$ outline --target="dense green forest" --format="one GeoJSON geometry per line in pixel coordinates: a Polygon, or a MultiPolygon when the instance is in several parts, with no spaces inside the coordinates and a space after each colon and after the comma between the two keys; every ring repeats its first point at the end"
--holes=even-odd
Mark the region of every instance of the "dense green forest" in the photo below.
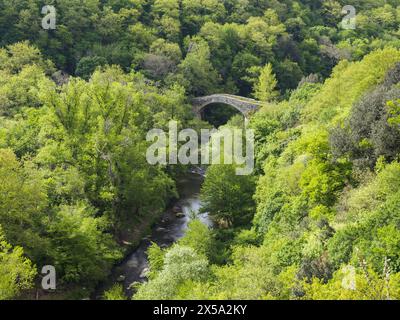
{"type": "MultiPolygon", "coordinates": [[[[201,192],[203,211],[208,211],[216,225],[212,230],[197,220],[192,221],[185,236],[170,248],[161,248],[154,244],[148,251],[150,268],[149,281],[137,286],[133,299],[400,299],[400,4],[398,0],[352,0],[357,12],[356,29],[342,29],[343,7],[349,3],[339,0],[48,0],[0,0],[0,299],[32,298],[40,285],[42,265],[54,265],[57,271],[57,292],[53,298],[87,298],[99,282],[106,279],[111,269],[144,235],[172,200],[178,198],[176,180],[190,168],[183,166],[153,166],[146,161],[146,133],[153,128],[168,129],[168,122],[175,119],[181,128],[199,129],[211,125],[195,117],[190,104],[191,98],[216,93],[234,94],[263,101],[263,107],[250,118],[248,126],[255,130],[256,161],[254,174],[247,176],[235,175],[235,165],[213,165],[209,167],[201,192]],[[54,5],[57,11],[56,30],[46,30],[41,26],[43,5],[54,5]]],[[[226,109],[211,115],[217,123],[223,118],[231,117],[225,127],[243,127],[243,118],[226,109]]],[[[125,299],[122,286],[116,285],[104,294],[106,299],[125,299]]]]}

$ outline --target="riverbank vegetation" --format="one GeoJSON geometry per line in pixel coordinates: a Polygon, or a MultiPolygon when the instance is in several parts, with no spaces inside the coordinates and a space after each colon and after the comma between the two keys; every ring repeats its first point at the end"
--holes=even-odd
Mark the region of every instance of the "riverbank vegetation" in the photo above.
{"type": "MultiPolygon", "coordinates": [[[[341,29],[343,1],[210,0],[56,1],[57,29],[48,31],[41,28],[41,1],[5,0],[0,8],[0,299],[31,297],[35,288],[39,288],[41,266],[56,266],[58,290],[67,298],[86,298],[98,283],[106,278],[112,266],[121,258],[132,233],[138,240],[149,225],[176,195],[175,179],[187,169],[180,166],[152,166],[146,162],[146,133],[153,128],[168,130],[168,122],[175,119],[181,128],[199,128],[205,124],[195,118],[190,107],[190,97],[223,92],[260,99],[266,104],[250,118],[249,127],[256,131],[256,169],[252,176],[236,176],[233,166],[210,166],[202,191],[204,207],[216,223],[213,231],[197,221],[192,222],[185,237],[168,249],[151,246],[149,282],[137,287],[136,299],[400,299],[400,198],[398,193],[400,182],[400,83],[400,8],[397,1],[353,0],[357,12],[357,24],[354,30],[341,29]]],[[[124,299],[123,288],[116,286],[104,295],[108,299],[124,299]]],[[[226,126],[241,126],[240,118],[234,117],[226,126]]]]}
{"type": "MultiPolygon", "coordinates": [[[[256,204],[252,221],[221,225],[211,233],[214,244],[209,251],[197,258],[198,263],[208,255],[208,267],[201,273],[178,283],[168,298],[179,299],[398,299],[400,286],[398,265],[400,260],[398,219],[399,209],[399,167],[398,158],[400,135],[398,124],[392,111],[400,96],[399,86],[400,52],[394,48],[372,52],[359,62],[341,62],[335,69],[332,76],[323,84],[306,82],[293,92],[289,100],[268,104],[252,118],[250,126],[256,130],[259,173],[254,198],[256,204]],[[216,256],[225,256],[224,262],[211,259],[216,247],[219,252],[216,256]],[[222,237],[225,245],[219,245],[222,237]]],[[[248,208],[245,199],[253,194],[250,190],[236,188],[232,179],[240,179],[228,170],[210,168],[202,190],[206,206],[218,220],[224,212],[226,221],[233,219],[241,212],[244,219],[248,208]],[[218,189],[225,190],[224,196],[218,196],[218,189]],[[237,192],[231,195],[230,188],[237,192]]],[[[136,297],[149,299],[154,293],[147,290],[154,284],[153,280],[143,286],[136,297]]],[[[167,269],[163,268],[156,279],[167,277],[167,269]]],[[[165,254],[182,246],[179,242],[173,249],[166,250],[165,254]]],[[[187,267],[184,260],[176,269],[187,267]]],[[[160,286],[156,298],[163,294],[160,286]]],[[[190,248],[200,247],[197,241],[190,248]]]]}

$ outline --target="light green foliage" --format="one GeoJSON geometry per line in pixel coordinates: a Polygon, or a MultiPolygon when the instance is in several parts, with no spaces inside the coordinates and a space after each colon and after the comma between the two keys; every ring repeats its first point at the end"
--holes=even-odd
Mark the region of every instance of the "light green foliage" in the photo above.
{"type": "Polygon", "coordinates": [[[390,266],[393,271],[399,269],[398,244],[398,230],[395,225],[398,220],[398,202],[399,198],[396,185],[399,183],[399,163],[392,163],[386,167],[369,183],[359,188],[351,193],[350,197],[346,200],[349,205],[347,210],[338,217],[338,223],[343,223],[343,216],[347,218],[349,222],[346,226],[341,228],[329,242],[329,251],[332,256],[332,261],[337,264],[341,261],[346,262],[352,260],[356,261],[361,257],[367,261],[371,267],[378,271],[382,270],[385,259],[390,259],[390,266]],[[350,223],[358,219],[358,224],[350,223]]]}
{"type": "Polygon", "coordinates": [[[148,248],[147,253],[149,264],[149,271],[148,278],[151,279],[155,278],[160,271],[162,270],[164,265],[165,251],[159,247],[156,243],[152,243],[152,245],[148,248]]]}
{"type": "Polygon", "coordinates": [[[194,43],[193,41],[190,45],[191,47],[189,52],[185,58],[179,66],[179,69],[183,79],[183,82],[187,90],[197,96],[207,95],[215,92],[219,81],[219,77],[210,60],[210,50],[208,44],[203,41],[194,43]]]}
{"type": "Polygon", "coordinates": [[[103,278],[105,272],[116,259],[121,258],[110,236],[103,233],[107,225],[105,219],[95,218],[94,209],[83,203],[79,203],[57,207],[57,201],[54,201],[54,207],[50,207],[49,199],[46,195],[46,182],[40,173],[30,161],[20,164],[10,150],[0,150],[0,176],[3,176],[2,193],[0,212],[0,220],[7,238],[14,243],[24,247],[28,255],[36,261],[42,263],[46,261],[56,266],[61,281],[77,282],[81,280],[89,283],[103,278]]]}
{"type": "Polygon", "coordinates": [[[116,284],[110,289],[104,293],[104,299],[107,300],[127,300],[127,299],[123,291],[123,289],[122,285],[116,284]]]}
{"type": "Polygon", "coordinates": [[[344,266],[343,268],[336,272],[331,280],[325,284],[316,278],[309,284],[304,284],[305,294],[304,299],[323,300],[397,300],[400,298],[399,293],[399,274],[379,274],[368,268],[356,269],[354,267],[350,266],[355,271],[350,271],[349,266],[344,266]]]}
{"type": "MultiPolygon", "coordinates": [[[[233,249],[231,257],[233,261],[229,266],[218,267],[213,270],[216,277],[212,281],[195,285],[187,296],[226,299],[377,299],[396,298],[398,293],[397,275],[398,260],[398,165],[395,161],[387,165],[381,157],[376,174],[371,173],[363,179],[358,178],[356,170],[351,162],[344,160],[334,161],[325,125],[316,125],[328,120],[324,117],[314,119],[307,117],[300,118],[293,105],[300,105],[306,110],[317,103],[319,85],[305,84],[296,91],[288,102],[279,104],[280,108],[270,105],[263,108],[252,121],[252,125],[256,130],[257,152],[263,152],[264,173],[258,182],[256,195],[257,211],[253,224],[258,235],[264,238],[263,244],[258,247],[243,246],[242,234],[238,236],[236,242],[240,245],[233,249]],[[343,275],[340,270],[347,262],[355,266],[356,291],[343,288],[343,275]],[[262,149],[266,143],[280,145],[275,148],[262,149]],[[301,129],[295,129],[299,124],[301,129]]],[[[382,70],[381,81],[396,60],[390,59],[398,53],[390,50],[374,53],[359,64],[365,64],[380,55],[380,61],[391,60],[382,70]]],[[[330,116],[328,124],[335,124],[338,118],[347,116],[350,105],[337,111],[335,118],[330,116]]],[[[353,85],[350,95],[355,95],[352,99],[356,100],[361,96],[356,94],[365,79],[360,77],[353,85]]],[[[351,72],[355,65],[348,64],[341,73],[351,72]]],[[[329,80],[320,91],[328,94],[327,88],[332,88],[329,80]]],[[[338,106],[338,100],[332,100],[333,105],[338,106]]]]}
{"type": "Polygon", "coordinates": [[[327,80],[321,91],[311,101],[304,110],[303,114],[305,118],[309,119],[318,118],[325,122],[330,120],[336,116],[338,117],[337,121],[342,120],[347,116],[352,105],[368,90],[382,82],[387,71],[397,63],[400,58],[400,54],[398,50],[392,48],[388,48],[383,50],[379,50],[369,55],[361,61],[350,64],[346,61],[343,61],[336,66],[334,70],[331,78],[327,80]]]}
{"type": "Polygon", "coordinates": [[[74,80],[64,87],[59,95],[52,89],[42,97],[54,116],[49,127],[56,131],[59,141],[49,141],[45,149],[39,151],[38,158],[45,160],[60,148],[54,148],[54,143],[66,150],[64,157],[60,159],[61,163],[67,161],[79,167],[80,171],[84,174],[89,198],[102,204],[103,211],[117,203],[124,208],[135,206],[133,212],[140,213],[153,204],[160,208],[160,204],[169,196],[172,182],[159,168],[148,165],[145,158],[147,145],[144,141],[144,133],[153,124],[144,121],[153,115],[152,121],[162,125],[167,123],[166,117],[170,115],[169,111],[178,116],[185,113],[183,106],[175,103],[182,103],[181,92],[178,88],[171,90],[165,97],[161,97],[153,90],[147,94],[153,96],[153,103],[144,108],[139,76],[135,85],[129,77],[124,75],[116,68],[109,68],[104,73],[99,72],[95,73],[90,84],[80,80],[74,80]],[[130,81],[128,85],[121,84],[123,80],[130,81]],[[156,101],[160,102],[164,108],[156,110],[161,107],[156,101]],[[148,197],[155,197],[152,202],[148,197]],[[154,191],[149,193],[150,188],[154,191]]]}
{"type": "Polygon", "coordinates": [[[213,165],[208,169],[205,182],[202,187],[201,196],[203,203],[202,211],[211,213],[209,214],[216,222],[222,226],[238,226],[248,223],[252,217],[254,208],[254,203],[252,197],[255,188],[253,176],[242,176],[236,175],[235,165],[213,165]]]}
{"type": "Polygon", "coordinates": [[[155,24],[159,26],[160,34],[161,36],[165,36],[168,40],[175,42],[179,41],[181,29],[180,14],[179,7],[181,3],[177,0],[155,0],[153,8],[153,13],[155,16],[154,20],[155,24]]]}
{"type": "Polygon", "coordinates": [[[183,238],[178,241],[179,245],[185,246],[194,249],[197,253],[201,255],[208,256],[212,254],[213,238],[211,232],[208,227],[199,220],[197,219],[190,222],[188,226],[188,230],[183,238]]]}
{"type": "Polygon", "coordinates": [[[145,156],[148,144],[144,141],[147,131],[154,126],[166,127],[171,116],[184,121],[189,117],[184,101],[184,92],[181,87],[175,86],[160,93],[157,88],[147,84],[140,74],[125,75],[116,67],[96,72],[89,83],[80,79],[72,79],[62,87],[56,88],[55,84],[43,77],[48,85],[39,85],[35,94],[40,109],[33,109],[34,105],[28,105],[16,115],[2,120],[1,146],[14,149],[21,160],[17,159],[11,149],[0,149],[0,174],[3,182],[0,203],[0,223],[4,225],[5,234],[12,244],[22,246],[30,258],[39,265],[46,263],[56,266],[60,285],[78,283],[91,287],[106,276],[114,262],[122,257],[110,232],[125,228],[126,221],[145,218],[151,212],[160,212],[165,206],[168,199],[175,195],[174,182],[161,167],[151,166],[147,163],[145,156]]]}
{"type": "Polygon", "coordinates": [[[53,63],[49,60],[45,60],[42,55],[40,51],[36,47],[32,46],[26,41],[22,42],[19,42],[8,46],[0,50],[1,71],[5,71],[11,74],[16,74],[21,71],[25,67],[31,65],[35,65],[41,69],[48,74],[54,70],[53,63]]]}
{"type": "Polygon", "coordinates": [[[189,281],[200,281],[208,276],[208,262],[205,258],[198,254],[192,248],[176,245],[165,254],[163,270],[158,274],[156,278],[149,282],[142,285],[134,296],[134,300],[143,300],[174,299],[179,291],[179,287],[189,281]]]}
{"type": "Polygon", "coordinates": [[[183,26],[187,33],[192,35],[199,31],[201,25],[207,21],[211,21],[216,22],[224,18],[225,14],[225,7],[221,1],[215,0],[204,0],[200,2],[199,1],[183,0],[182,3],[183,14],[182,17],[183,22],[183,26]]]}
{"type": "Polygon", "coordinates": [[[254,95],[258,100],[266,102],[272,101],[277,95],[277,93],[275,90],[277,85],[277,81],[272,69],[272,64],[267,64],[261,71],[258,82],[256,82],[254,90],[254,95]]]}
{"type": "Polygon", "coordinates": [[[53,218],[48,231],[49,237],[53,240],[52,247],[52,262],[59,271],[59,275],[65,282],[74,282],[83,281],[89,284],[97,281],[103,279],[105,272],[111,267],[112,263],[121,257],[110,235],[104,233],[106,225],[104,220],[100,218],[95,218],[93,209],[82,204],[74,206],[61,206],[53,218]]]}
{"type": "Polygon", "coordinates": [[[0,227],[0,300],[2,300],[14,298],[20,294],[22,290],[31,288],[33,285],[33,281],[36,274],[36,271],[30,260],[24,256],[23,248],[19,247],[12,247],[5,239],[1,226],[0,227]]]}
{"type": "MultiPolygon", "coordinates": [[[[276,241],[273,246],[263,247],[236,247],[232,253],[233,264],[231,265],[220,267],[214,269],[215,276],[214,281],[210,282],[208,288],[203,285],[208,291],[207,297],[211,299],[289,299],[292,289],[296,283],[295,275],[296,269],[295,267],[284,268],[282,274],[278,276],[274,269],[283,261],[279,261],[284,257],[285,243],[287,248],[287,242],[282,240],[279,244],[276,241]],[[280,254],[272,253],[279,250],[280,254]]],[[[196,294],[196,287],[194,291],[196,294]]]]}
{"type": "Polygon", "coordinates": [[[16,114],[23,107],[40,107],[41,103],[38,96],[38,92],[41,86],[50,85],[50,81],[45,77],[45,73],[49,73],[54,70],[51,62],[43,59],[38,49],[24,42],[11,45],[4,49],[0,49],[0,115],[10,116],[16,114]]]}
{"type": "Polygon", "coordinates": [[[0,224],[3,226],[3,230],[8,241],[15,245],[23,246],[30,256],[38,254],[46,249],[47,241],[40,236],[42,229],[42,225],[41,221],[44,217],[45,210],[47,205],[47,198],[44,186],[44,181],[36,167],[29,161],[22,163],[19,162],[12,151],[8,149],[0,149],[0,178],[2,182],[0,185],[0,224]]]}
{"type": "Polygon", "coordinates": [[[269,55],[271,50],[276,43],[279,35],[283,34],[285,30],[285,26],[279,20],[277,13],[272,9],[267,9],[262,17],[253,17],[249,18],[243,30],[244,34],[248,35],[250,44],[255,47],[255,52],[264,55],[269,55]]]}
{"type": "Polygon", "coordinates": [[[387,104],[390,116],[389,123],[390,124],[397,127],[400,123],[400,100],[396,100],[398,101],[388,101],[387,104]]]}

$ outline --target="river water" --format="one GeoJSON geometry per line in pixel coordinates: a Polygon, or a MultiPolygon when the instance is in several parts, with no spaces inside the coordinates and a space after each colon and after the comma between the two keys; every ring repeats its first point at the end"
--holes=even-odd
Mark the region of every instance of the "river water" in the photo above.
{"type": "Polygon", "coordinates": [[[184,216],[179,219],[172,209],[165,212],[161,217],[159,222],[153,227],[151,235],[143,239],[140,244],[123,262],[116,266],[107,282],[100,291],[96,298],[101,299],[102,291],[110,287],[112,283],[118,282],[122,284],[126,295],[131,298],[133,292],[131,285],[136,282],[143,282],[147,281],[145,273],[148,268],[148,262],[146,252],[152,242],[153,242],[164,248],[168,247],[184,236],[189,221],[195,216],[211,228],[212,224],[207,214],[199,214],[201,206],[199,195],[203,178],[199,175],[192,174],[185,177],[178,182],[178,187],[180,198],[174,206],[179,207],[184,216]]]}

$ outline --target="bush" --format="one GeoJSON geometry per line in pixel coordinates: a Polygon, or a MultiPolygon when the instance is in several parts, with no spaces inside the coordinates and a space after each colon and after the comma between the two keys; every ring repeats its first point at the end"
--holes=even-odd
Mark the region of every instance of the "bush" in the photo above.
{"type": "Polygon", "coordinates": [[[213,243],[213,239],[211,230],[204,224],[199,220],[194,220],[189,223],[188,228],[185,235],[179,242],[180,245],[192,248],[199,254],[209,257],[212,255],[213,243]]]}
{"type": "Polygon", "coordinates": [[[123,291],[123,289],[122,285],[116,284],[110,289],[104,293],[104,299],[107,300],[127,300],[127,299],[123,291]]]}
{"type": "Polygon", "coordinates": [[[389,125],[388,121],[387,102],[393,100],[400,98],[400,89],[395,88],[388,91],[385,87],[381,86],[372,92],[367,94],[357,103],[353,107],[349,118],[346,122],[344,128],[339,127],[331,132],[330,141],[333,154],[337,158],[344,157],[348,157],[353,161],[356,166],[363,168],[367,167],[373,168],[377,160],[380,156],[384,156],[388,160],[394,160],[400,151],[400,132],[395,128],[389,125]]]}
{"type": "Polygon", "coordinates": [[[0,300],[15,298],[23,289],[28,289],[32,287],[34,278],[36,274],[36,271],[30,260],[24,256],[24,250],[20,247],[12,247],[5,239],[1,226],[0,227],[0,300]]]}
{"type": "Polygon", "coordinates": [[[178,292],[180,286],[185,284],[188,281],[200,281],[205,279],[208,275],[208,261],[203,257],[197,254],[192,248],[175,245],[165,255],[163,270],[153,279],[139,287],[138,291],[132,298],[136,300],[158,300],[173,299],[178,292]]]}

